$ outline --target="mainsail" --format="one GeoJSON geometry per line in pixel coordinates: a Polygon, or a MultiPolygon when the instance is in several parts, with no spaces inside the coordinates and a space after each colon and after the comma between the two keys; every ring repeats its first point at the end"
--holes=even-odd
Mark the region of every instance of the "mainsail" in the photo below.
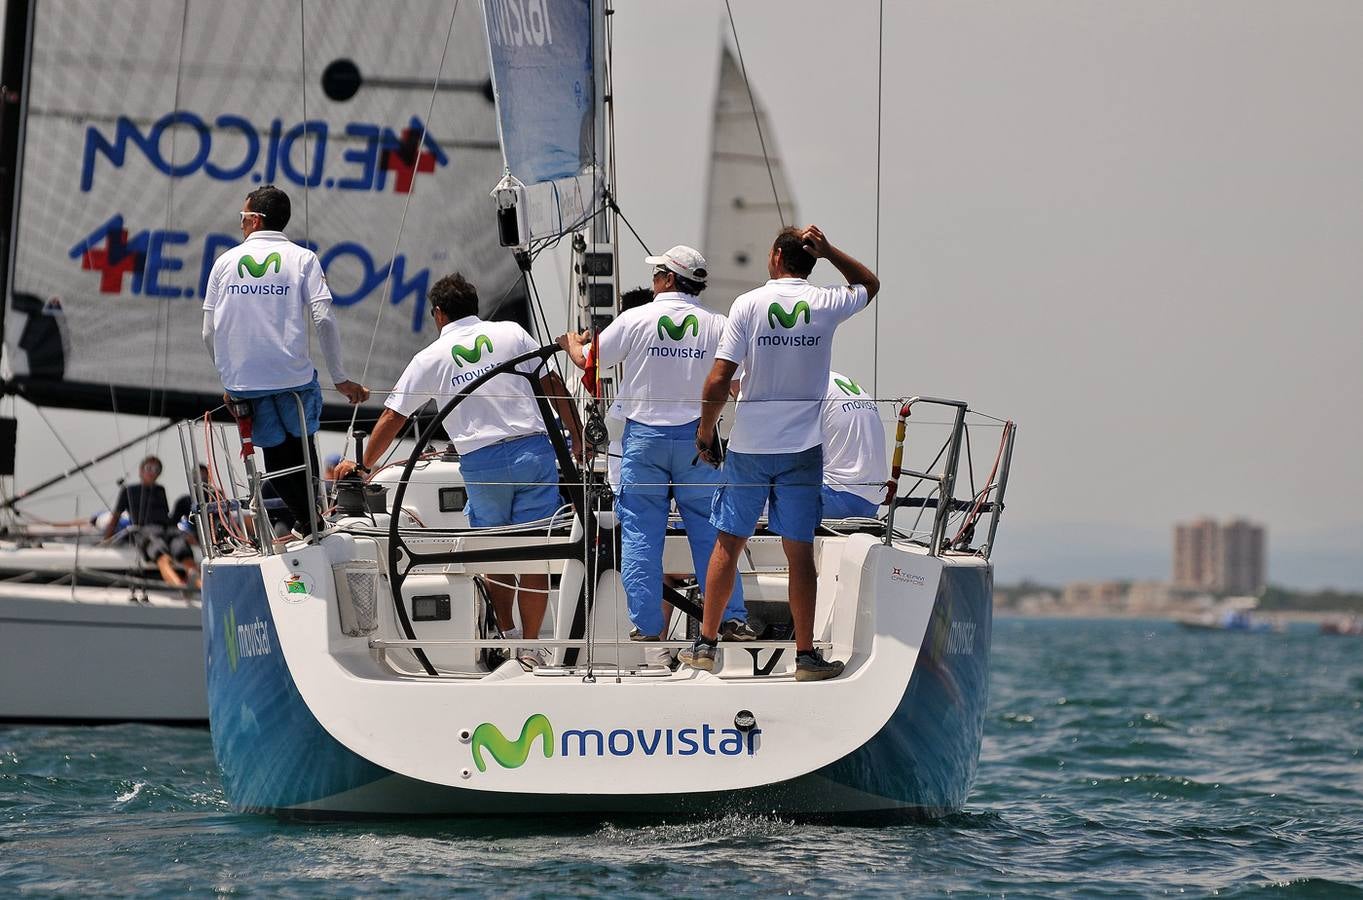
{"type": "Polygon", "coordinates": [[[522,294],[515,260],[497,242],[486,194],[502,169],[481,14],[476,3],[258,0],[120,0],[93,5],[75,0],[44,0],[29,11],[29,51],[22,85],[20,142],[5,314],[5,364],[14,389],[41,404],[147,411],[152,393],[156,412],[168,415],[198,413],[222,391],[199,337],[205,281],[215,257],[241,239],[236,214],[249,190],[273,181],[294,200],[289,236],[318,250],[334,297],[347,364],[356,379],[369,357],[366,382],[381,389],[392,385],[411,355],[434,336],[424,296],[436,278],[459,268],[480,287],[487,313],[515,310],[522,294]],[[380,305],[386,308],[369,354],[380,305]]]}
{"type": "Polygon", "coordinates": [[[705,300],[725,312],[734,298],[767,280],[766,261],[772,240],[782,224],[795,225],[795,207],[764,108],[751,95],[728,44],[721,48],[703,248],[711,268],[705,300]]]}

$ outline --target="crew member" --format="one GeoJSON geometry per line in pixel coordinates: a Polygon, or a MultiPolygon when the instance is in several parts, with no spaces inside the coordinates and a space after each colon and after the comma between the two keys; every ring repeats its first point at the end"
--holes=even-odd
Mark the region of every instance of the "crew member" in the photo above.
{"type": "MultiPolygon", "coordinates": [[[[528,379],[505,372],[462,401],[443,422],[458,454],[468,496],[466,515],[475,529],[520,524],[551,518],[561,506],[557,461],[528,379]]],[[[334,470],[338,480],[357,468],[365,474],[380,460],[408,418],[432,398],[442,404],[490,368],[538,348],[531,336],[515,322],[485,321],[478,317],[479,301],[476,288],[458,272],[439,279],[428,293],[431,309],[439,333],[435,341],[415,354],[390,394],[366,448],[362,467],[344,460],[334,470]]],[[[547,606],[548,576],[544,572],[519,575],[519,604],[516,583],[502,580],[516,576],[491,576],[486,579],[499,626],[503,633],[513,637],[513,606],[518,604],[521,620],[520,633],[528,641],[538,639],[547,606]]],[[[582,447],[582,436],[575,410],[561,378],[549,371],[538,382],[570,430],[574,448],[582,447]]],[[[524,648],[516,650],[516,657],[527,670],[545,662],[542,649],[524,648]]],[[[536,358],[519,365],[519,372],[534,373],[542,363],[536,358]]]]}
{"type": "Polygon", "coordinates": [[[139,466],[139,483],[121,487],[104,532],[105,541],[111,539],[124,512],[130,516],[136,546],[145,561],[155,564],[164,581],[174,587],[186,587],[186,581],[175,568],[177,562],[197,584],[198,571],[192,548],[177,528],[171,514],[165,489],[157,481],[162,471],[162,462],[155,455],[144,458],[139,466]]]}
{"type": "Polygon", "coordinates": [[[823,455],[822,518],[827,519],[874,518],[885,497],[889,466],[887,455],[885,430],[880,420],[876,401],[848,376],[832,370],[829,375],[822,413],[823,455]]]}
{"type": "MultiPolygon", "coordinates": [[[[353,405],[369,397],[369,390],[349,379],[343,368],[339,332],[331,307],[331,296],[317,255],[289,240],[283,232],[291,216],[290,198],[281,190],[270,184],[250,192],[239,216],[244,241],[218,258],[209,277],[204,304],[203,338],[229,397],[251,401],[254,444],[263,451],[266,470],[277,471],[304,463],[303,436],[309,441],[312,478],[317,478],[317,451],[312,436],[317,431],[322,405],[321,389],[310,353],[305,311],[310,313],[334,386],[353,405]],[[300,424],[296,396],[302,400],[305,421],[300,424]]],[[[310,531],[316,501],[308,496],[307,473],[301,471],[271,480],[296,520],[294,534],[305,537],[310,531]]]]}
{"type": "MultiPolygon", "coordinates": [[[[620,486],[620,471],[623,446],[620,438],[613,437],[608,446],[607,459],[607,480],[613,491],[618,494],[620,486]]],[[[624,312],[653,301],[652,288],[640,286],[625,292],[621,295],[621,311],[624,312]]],[[[615,427],[623,429],[625,421],[622,403],[618,397],[608,408],[605,417],[608,421],[618,423],[615,427]]]]}
{"type": "Polygon", "coordinates": [[[702,395],[703,407],[695,442],[701,457],[718,466],[716,424],[739,365],[745,365],[727,457],[723,462],[724,483],[716,495],[710,520],[720,532],[709,563],[703,625],[695,644],[679,654],[683,663],[712,671],[723,612],[735,583],[738,560],[766,504],[770,504],[768,529],[781,536],[789,567],[789,602],[796,640],[796,680],[804,681],[831,678],[842,672],[843,662],[826,660],[813,646],[816,577],[812,540],[820,518],[823,461],[820,413],[830,370],[832,340],[837,326],[868,305],[880,286],[870,269],[830,244],[819,228],[811,225],[802,230],[787,227],[779,233],[768,256],[769,282],[735,300],[702,395]],[[847,280],[846,286],[816,287],[806,280],[818,258],[827,258],[847,280]]]}
{"type": "MultiPolygon", "coordinates": [[[[725,317],[706,308],[699,299],[707,277],[706,260],[693,248],[678,245],[660,256],[645,258],[653,267],[653,303],[624,312],[599,334],[595,347],[588,346],[586,333],[564,335],[563,344],[576,364],[584,368],[593,362],[602,367],[623,364],[619,394],[626,419],[617,510],[620,522],[622,549],[621,575],[628,599],[632,641],[658,641],[666,628],[662,598],[663,571],[662,558],[669,511],[669,493],[676,498],[703,593],[706,569],[717,535],[708,518],[720,475],[710,466],[697,462],[693,443],[700,414],[700,392],[726,324],[725,317]]],[[[733,589],[723,609],[722,635],[733,640],[749,641],[757,637],[747,624],[740,583],[733,589]]]]}

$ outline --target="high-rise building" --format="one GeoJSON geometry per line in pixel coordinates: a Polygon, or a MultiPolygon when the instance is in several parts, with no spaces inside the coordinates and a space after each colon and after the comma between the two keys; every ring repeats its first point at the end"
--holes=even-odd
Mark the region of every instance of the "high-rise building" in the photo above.
{"type": "Polygon", "coordinates": [[[1258,594],[1266,585],[1265,528],[1243,519],[1236,519],[1220,524],[1207,517],[1187,523],[1177,523],[1174,529],[1173,583],[1176,589],[1243,594],[1258,594]]]}

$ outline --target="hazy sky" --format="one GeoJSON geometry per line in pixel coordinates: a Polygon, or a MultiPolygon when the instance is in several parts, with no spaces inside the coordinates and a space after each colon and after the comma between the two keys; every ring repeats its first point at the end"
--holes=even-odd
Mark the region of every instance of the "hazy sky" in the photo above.
{"type": "MultiPolygon", "coordinates": [[[[1009,502],[998,542],[999,579],[1168,575],[1169,525],[1180,517],[1245,515],[1269,524],[1270,579],[1287,584],[1363,587],[1363,427],[1357,414],[1363,379],[1363,177],[1363,120],[1356,101],[1363,78],[1363,5],[1356,2],[1112,2],[938,3],[886,1],[879,327],[868,310],[838,332],[834,365],[865,382],[878,344],[880,396],[949,395],[1020,423],[1009,502]]],[[[875,260],[877,2],[733,1],[748,72],[767,109],[802,219],[819,223],[834,242],[870,263],[875,260]]],[[[615,15],[619,198],[632,223],[657,247],[702,241],[710,123],[724,13],[723,0],[627,0],[615,15]]],[[[40,422],[23,415],[20,464],[27,483],[61,463],[40,422]]],[[[623,283],[645,279],[643,263],[630,262],[623,283]]]]}

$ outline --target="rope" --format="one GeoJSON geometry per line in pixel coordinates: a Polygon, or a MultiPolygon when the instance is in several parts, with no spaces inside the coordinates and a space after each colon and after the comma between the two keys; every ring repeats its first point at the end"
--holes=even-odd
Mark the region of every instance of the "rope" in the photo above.
{"type": "Polygon", "coordinates": [[[306,47],[305,0],[299,0],[300,22],[300,68],[302,115],[303,161],[304,235],[304,244],[310,243],[309,186],[311,169],[308,154],[308,123],[306,99],[307,90],[306,47]]]}
{"type": "MultiPolygon", "coordinates": [[[[384,311],[388,304],[393,277],[394,266],[411,203],[416,191],[420,166],[415,166],[412,172],[412,179],[404,205],[387,272],[385,276],[383,290],[360,379],[362,385],[366,379],[384,311]]],[[[426,140],[452,35],[460,0],[455,0],[440,61],[433,84],[427,115],[423,123],[422,130],[416,144],[418,153],[426,140]]],[[[361,404],[354,404],[346,438],[342,448],[342,456],[348,455],[351,439],[361,404]]]]}
{"type": "MultiPolygon", "coordinates": [[[[880,0],[878,18],[878,48],[876,146],[875,233],[875,247],[874,262],[876,273],[880,273],[881,213],[882,140],[883,98],[883,71],[884,0],[880,0]]],[[[879,317],[880,304],[876,304],[873,311],[873,327],[876,338],[873,342],[873,393],[878,393],[878,383],[879,317]]]]}
{"type": "Polygon", "coordinates": [[[786,228],[786,223],[780,197],[778,193],[770,160],[766,147],[759,116],[754,97],[748,77],[745,63],[731,7],[730,0],[725,0],[726,8],[729,22],[739,60],[746,91],[748,95],[761,148],[782,228],[786,228]]]}

